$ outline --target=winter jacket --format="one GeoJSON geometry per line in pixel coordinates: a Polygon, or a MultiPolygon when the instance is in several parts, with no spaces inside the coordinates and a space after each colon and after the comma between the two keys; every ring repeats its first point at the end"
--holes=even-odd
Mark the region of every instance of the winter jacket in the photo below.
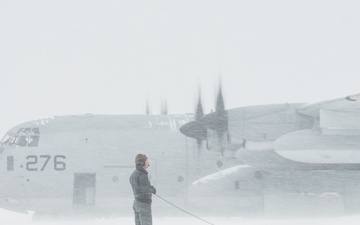
{"type": "Polygon", "coordinates": [[[143,168],[139,166],[136,166],[136,170],[134,171],[130,177],[130,183],[132,187],[135,200],[139,201],[140,202],[151,204],[152,202],[152,194],[156,194],[156,189],[151,185],[149,180],[148,177],[148,172],[143,168]]]}

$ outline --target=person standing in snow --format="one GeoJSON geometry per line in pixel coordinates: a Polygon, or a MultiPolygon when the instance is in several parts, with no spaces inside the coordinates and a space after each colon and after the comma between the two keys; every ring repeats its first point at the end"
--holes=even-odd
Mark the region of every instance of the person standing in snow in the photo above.
{"type": "Polygon", "coordinates": [[[150,166],[148,160],[147,156],[144,154],[138,154],[135,158],[135,162],[136,168],[130,177],[130,183],[133,191],[134,197],[133,209],[135,216],[135,225],[152,225],[152,213],[151,208],[152,198],[152,194],[156,194],[156,190],[150,183],[148,176],[147,168],[150,166]]]}

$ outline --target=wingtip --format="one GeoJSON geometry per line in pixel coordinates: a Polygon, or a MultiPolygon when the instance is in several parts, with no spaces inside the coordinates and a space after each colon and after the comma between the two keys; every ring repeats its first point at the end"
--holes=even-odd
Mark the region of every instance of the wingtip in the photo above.
{"type": "Polygon", "coordinates": [[[346,97],[345,99],[349,101],[358,101],[360,98],[360,94],[356,94],[358,95],[351,95],[346,97]]]}

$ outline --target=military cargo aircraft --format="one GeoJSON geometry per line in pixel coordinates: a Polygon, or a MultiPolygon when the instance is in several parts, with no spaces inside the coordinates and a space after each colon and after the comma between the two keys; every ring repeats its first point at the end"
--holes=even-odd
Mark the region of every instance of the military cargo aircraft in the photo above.
{"type": "MultiPolygon", "coordinates": [[[[34,217],[39,218],[50,215],[55,217],[81,215],[92,216],[109,216],[132,215],[132,194],[128,179],[134,168],[134,156],[139,153],[145,153],[149,156],[151,182],[157,189],[159,195],[184,208],[202,214],[237,216],[249,213],[263,214],[274,208],[274,203],[281,197],[284,206],[291,196],[309,200],[311,206],[326,197],[324,210],[328,204],[329,196],[333,196],[343,212],[360,213],[359,175],[360,161],[360,137],[359,94],[312,104],[300,103],[253,106],[230,109],[226,110],[220,87],[215,111],[208,114],[203,113],[200,99],[195,114],[173,115],[164,114],[156,115],[96,115],[92,114],[61,116],[22,123],[9,130],[0,142],[0,207],[9,210],[26,213],[30,211],[35,212],[34,217]]],[[[180,212],[159,200],[153,203],[154,211],[164,215],[174,215],[180,212]]]]}

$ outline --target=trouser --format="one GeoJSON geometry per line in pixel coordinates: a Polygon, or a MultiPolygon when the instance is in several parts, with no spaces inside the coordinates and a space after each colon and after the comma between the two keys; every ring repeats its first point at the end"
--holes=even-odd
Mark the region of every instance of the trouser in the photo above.
{"type": "Polygon", "coordinates": [[[145,203],[140,202],[135,200],[133,206],[133,208],[135,216],[135,225],[152,225],[152,219],[151,204],[145,203]]]}

